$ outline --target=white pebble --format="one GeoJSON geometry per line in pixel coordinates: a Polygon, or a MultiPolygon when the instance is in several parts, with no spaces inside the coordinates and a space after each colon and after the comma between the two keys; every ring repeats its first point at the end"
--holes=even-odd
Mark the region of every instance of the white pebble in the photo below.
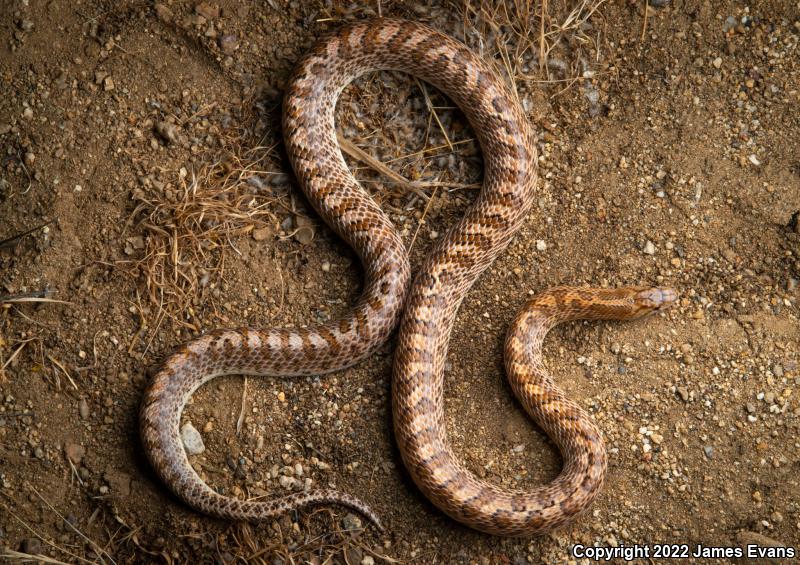
{"type": "Polygon", "coordinates": [[[656,251],[656,247],[655,246],[652,242],[648,240],[645,245],[643,251],[646,254],[650,255],[654,255],[656,251]]]}
{"type": "Polygon", "coordinates": [[[543,240],[537,240],[536,243],[536,249],[539,251],[544,251],[547,249],[547,245],[545,241],[543,240]]]}
{"type": "Polygon", "coordinates": [[[195,455],[205,452],[205,447],[201,435],[189,421],[181,427],[181,439],[188,455],[195,455]]]}

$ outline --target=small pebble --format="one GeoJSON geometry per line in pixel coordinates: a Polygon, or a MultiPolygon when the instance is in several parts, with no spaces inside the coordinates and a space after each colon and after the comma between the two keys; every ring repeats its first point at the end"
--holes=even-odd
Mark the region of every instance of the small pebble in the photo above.
{"type": "Polygon", "coordinates": [[[268,239],[271,234],[271,230],[267,227],[253,229],[252,236],[255,241],[264,241],[268,239]]]}
{"type": "Polygon", "coordinates": [[[20,547],[22,552],[31,555],[42,555],[42,546],[41,541],[37,538],[27,538],[22,541],[20,547]]]}
{"type": "Polygon", "coordinates": [[[159,2],[154,6],[157,17],[161,20],[166,22],[171,21],[173,17],[173,13],[171,9],[164,4],[159,2]]]}
{"type": "Polygon", "coordinates": [[[545,241],[543,240],[537,240],[536,243],[536,249],[539,251],[544,251],[547,249],[547,245],[545,241]]]}
{"type": "Polygon", "coordinates": [[[81,398],[79,402],[78,408],[81,419],[86,420],[90,417],[90,411],[88,403],[85,398],[81,398]]]}
{"type": "Polygon", "coordinates": [[[178,128],[176,125],[165,121],[160,121],[156,123],[155,128],[156,133],[168,144],[176,144],[180,142],[180,136],[178,128]]]}
{"type": "Polygon", "coordinates": [[[188,455],[195,455],[203,453],[206,450],[201,435],[190,422],[186,422],[181,429],[181,439],[188,455]]]}
{"type": "Polygon", "coordinates": [[[648,240],[645,244],[643,251],[646,254],[650,255],[654,255],[656,251],[655,245],[650,241],[648,240]]]}
{"type": "Polygon", "coordinates": [[[360,518],[356,515],[352,513],[348,513],[342,520],[342,524],[343,528],[349,531],[358,530],[362,528],[362,522],[360,518]]]}
{"type": "Polygon", "coordinates": [[[219,44],[220,48],[225,54],[230,55],[234,53],[239,47],[239,40],[237,36],[232,34],[226,34],[219,38],[219,44]]]}
{"type": "Polygon", "coordinates": [[[80,465],[83,458],[86,454],[86,449],[82,446],[78,444],[71,443],[67,443],[64,447],[64,452],[66,457],[70,461],[76,466],[80,465]]]}

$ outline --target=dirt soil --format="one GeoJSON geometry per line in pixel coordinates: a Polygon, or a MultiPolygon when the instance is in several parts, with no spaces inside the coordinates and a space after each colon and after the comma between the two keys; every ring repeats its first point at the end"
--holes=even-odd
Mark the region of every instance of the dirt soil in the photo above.
{"type": "MultiPolygon", "coordinates": [[[[570,3],[550,2],[553,52],[547,66],[537,60],[538,8],[517,16],[525,2],[478,3],[204,2],[9,0],[0,7],[0,549],[8,563],[40,554],[65,563],[197,562],[202,563],[559,563],[571,561],[574,544],[610,546],[659,543],[738,547],[750,542],[800,547],[800,289],[800,3],[787,0],[756,2],[606,2],[580,26],[567,29],[570,3]],[[137,409],[154,367],[180,342],[216,327],[302,325],[328,320],[345,311],[359,293],[361,272],[357,259],[317,218],[295,184],[280,138],[280,100],[290,69],[316,38],[345,21],[374,15],[376,11],[424,21],[461,39],[511,73],[539,139],[541,177],[537,204],[509,249],[485,274],[463,303],[450,348],[446,388],[448,432],[457,453],[476,474],[508,487],[531,488],[557,476],[561,456],[515,403],[501,370],[502,338],[508,322],[529,295],[553,285],[673,285],[682,295],[673,309],[635,324],[577,323],[555,330],[546,345],[548,367],[567,393],[588,409],[605,435],[610,459],[605,488],[589,511],[568,527],[535,539],[503,539],[475,533],[445,516],[423,498],[402,468],[390,424],[391,343],[359,366],[329,376],[297,379],[223,377],[201,388],[183,415],[201,434],[207,450],[191,460],[210,485],[234,497],[266,497],[306,488],[333,486],[367,500],[389,527],[382,535],[360,517],[335,507],[290,514],[258,526],[225,523],[196,513],[172,497],[145,461],[138,437],[137,409]],[[486,22],[509,17],[532,36],[486,22]]],[[[417,185],[390,180],[361,157],[349,163],[402,230],[415,265],[464,210],[481,178],[480,152],[463,117],[436,91],[402,74],[381,73],[362,78],[346,90],[337,110],[340,133],[354,145],[417,185]]]]}

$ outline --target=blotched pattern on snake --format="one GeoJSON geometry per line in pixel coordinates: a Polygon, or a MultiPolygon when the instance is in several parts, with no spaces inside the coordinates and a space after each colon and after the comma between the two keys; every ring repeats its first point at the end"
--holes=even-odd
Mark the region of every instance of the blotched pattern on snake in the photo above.
{"type": "Polygon", "coordinates": [[[396,438],[404,462],[415,483],[433,503],[457,520],[479,530],[498,535],[533,535],[559,526],[588,506],[601,486],[607,458],[600,433],[584,411],[565,397],[544,372],[540,349],[545,333],[557,322],[580,318],[634,318],[672,302],[675,293],[667,289],[592,290],[561,287],[540,295],[525,308],[511,328],[506,343],[506,363],[512,387],[524,408],[557,444],[564,458],[564,470],[552,483],[529,492],[506,490],[475,477],[453,454],[446,437],[442,398],[444,361],[456,312],[466,292],[509,242],[530,208],[537,179],[537,154],[533,132],[514,95],[501,78],[464,45],[424,25],[402,20],[380,19],[347,25],[318,43],[300,62],[284,95],[283,128],[287,152],[301,187],[323,220],[358,253],[365,269],[364,293],[343,318],[323,326],[295,329],[245,329],[213,331],[181,347],[164,362],[146,391],[139,417],[145,452],[161,479],[182,499],[200,511],[222,518],[253,520],[269,518],[297,507],[332,502],[357,509],[379,525],[378,517],[364,502],[341,492],[328,490],[302,492],[269,501],[245,501],[220,495],[205,484],[190,465],[180,439],[179,424],[184,405],[197,387],[221,374],[247,374],[281,376],[322,374],[354,365],[386,341],[402,316],[394,364],[392,397],[396,438]],[[360,74],[376,70],[403,70],[438,87],[462,109],[476,133],[485,158],[483,189],[460,221],[441,238],[421,266],[412,285],[406,248],[391,222],[348,171],[336,138],[333,109],[343,88],[360,74]]]}

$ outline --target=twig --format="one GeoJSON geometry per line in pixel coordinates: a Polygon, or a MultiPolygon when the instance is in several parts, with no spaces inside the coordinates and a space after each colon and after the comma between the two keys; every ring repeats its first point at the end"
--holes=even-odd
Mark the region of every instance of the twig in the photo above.
{"type": "Polygon", "coordinates": [[[11,355],[0,368],[0,374],[4,373],[3,372],[9,365],[17,356],[25,346],[28,342],[33,341],[33,338],[21,342],[19,346],[11,355]]]}
{"type": "MultiPolygon", "coordinates": [[[[85,559],[57,545],[46,538],[35,530],[15,513],[4,503],[0,503],[10,515],[26,529],[43,542],[56,550],[66,554],[75,559],[86,564],[93,565],[92,562],[85,559]]],[[[40,560],[43,556],[37,556],[40,560]]]]}
{"type": "Polygon", "coordinates": [[[115,562],[111,556],[92,540],[85,535],[79,530],[53,507],[51,503],[42,496],[35,487],[29,483],[26,483],[29,488],[35,493],[37,497],[47,505],[53,513],[57,515],[62,521],[65,524],[82,538],[97,552],[99,556],[105,555],[112,564],[116,565],[115,562]]]}
{"type": "MultiPolygon", "coordinates": [[[[53,303],[70,305],[74,305],[72,302],[55,299],[51,299],[42,297],[21,295],[6,295],[0,296],[0,303],[53,303]]],[[[32,292],[27,294],[33,294],[32,292]]]]}
{"type": "Polygon", "coordinates": [[[372,169],[414,192],[422,196],[421,191],[415,187],[412,182],[390,168],[377,159],[376,159],[347,139],[340,135],[336,135],[342,150],[352,157],[370,166],[372,169]]]}
{"type": "Polygon", "coordinates": [[[237,435],[240,433],[243,422],[245,415],[246,400],[248,384],[248,378],[246,374],[244,377],[244,383],[241,401],[240,413],[236,425],[236,431],[237,435]]]}
{"type": "Polygon", "coordinates": [[[46,226],[50,225],[54,220],[49,221],[41,224],[24,232],[3,240],[0,240],[0,248],[4,248],[9,247],[16,244],[17,241],[41,229],[46,226]]]}
{"type": "Polygon", "coordinates": [[[453,146],[445,129],[439,118],[435,108],[424,85],[420,80],[415,78],[417,84],[421,91],[422,91],[426,106],[438,125],[441,132],[445,139],[445,142],[451,151],[453,151],[453,146]]]}
{"type": "Polygon", "coordinates": [[[411,241],[409,245],[409,253],[413,248],[414,244],[416,240],[418,233],[425,221],[425,218],[428,212],[436,194],[436,190],[434,190],[434,193],[428,201],[419,222],[418,223],[415,231],[411,241]]]}
{"type": "Polygon", "coordinates": [[[72,378],[69,373],[61,363],[51,355],[47,352],[46,357],[64,373],[71,384],[75,390],[79,390],[79,389],[72,378]]]}
{"type": "Polygon", "coordinates": [[[16,551],[9,549],[4,549],[0,556],[16,559],[22,562],[27,562],[34,561],[38,563],[45,563],[57,565],[70,565],[68,563],[42,555],[33,555],[16,551]]]}
{"type": "Polygon", "coordinates": [[[649,0],[644,0],[644,13],[642,29],[641,33],[640,42],[644,42],[645,38],[648,20],[649,10],[649,0]]]}

